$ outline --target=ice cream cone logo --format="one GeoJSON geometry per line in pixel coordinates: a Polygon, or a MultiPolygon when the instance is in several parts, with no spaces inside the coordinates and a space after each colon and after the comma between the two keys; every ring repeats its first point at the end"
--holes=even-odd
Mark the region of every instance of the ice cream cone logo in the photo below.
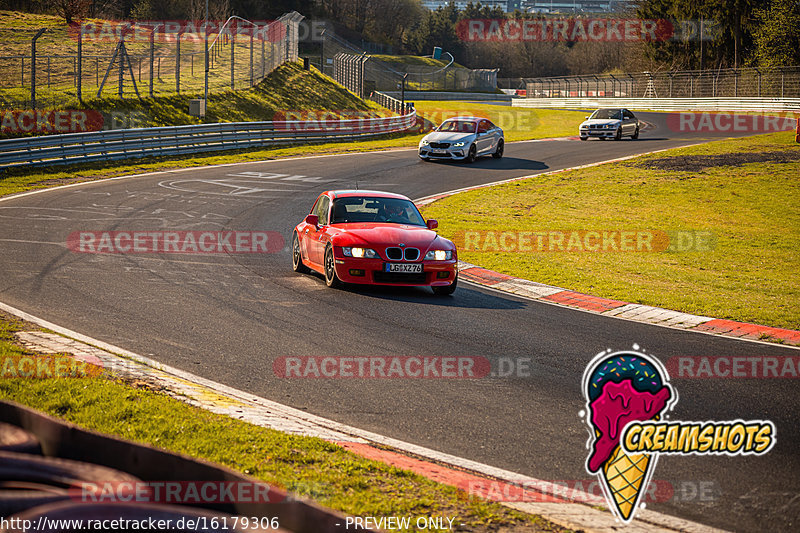
{"type": "Polygon", "coordinates": [[[620,445],[620,438],[626,425],[636,421],[659,420],[675,403],[678,397],[668,382],[669,378],[667,372],[658,360],[638,352],[630,351],[612,353],[604,352],[595,357],[587,367],[583,377],[582,389],[586,400],[586,421],[590,428],[589,451],[586,466],[588,473],[598,475],[610,508],[624,523],[632,520],[651,479],[657,456],[649,453],[627,454],[620,445]]]}

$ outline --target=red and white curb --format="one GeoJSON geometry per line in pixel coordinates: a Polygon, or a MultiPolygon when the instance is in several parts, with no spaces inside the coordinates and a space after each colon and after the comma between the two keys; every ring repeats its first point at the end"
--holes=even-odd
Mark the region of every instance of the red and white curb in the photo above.
{"type": "Polygon", "coordinates": [[[690,314],[651,306],[604,298],[538,283],[485,269],[475,265],[459,261],[459,279],[528,298],[557,304],[603,315],[663,326],[691,330],[749,340],[778,340],[790,345],[800,346],[800,331],[765,326],[690,314]]]}
{"type": "Polygon", "coordinates": [[[172,396],[193,405],[256,425],[294,434],[322,438],[359,455],[417,473],[435,481],[460,488],[469,487],[470,482],[480,483],[489,480],[514,489],[541,490],[542,501],[497,502],[527,513],[535,514],[561,526],[590,533],[609,533],[623,530],[638,533],[683,531],[701,533],[713,533],[723,531],[697,523],[644,509],[637,514],[636,520],[624,526],[609,512],[596,509],[598,505],[606,507],[593,495],[570,489],[571,501],[555,496],[561,493],[561,488],[554,484],[336,422],[195,375],[57,325],[0,302],[0,310],[55,332],[18,332],[18,337],[28,349],[44,353],[68,353],[79,359],[102,367],[113,375],[153,383],[163,388],[172,396]]]}

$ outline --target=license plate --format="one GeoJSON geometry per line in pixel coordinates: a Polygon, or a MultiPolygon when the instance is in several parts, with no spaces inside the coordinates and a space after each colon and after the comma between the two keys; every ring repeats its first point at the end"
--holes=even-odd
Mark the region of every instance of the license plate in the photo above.
{"type": "Polygon", "coordinates": [[[420,263],[386,263],[384,269],[385,272],[402,273],[423,273],[423,265],[420,263]]]}
{"type": "Polygon", "coordinates": [[[430,154],[435,155],[445,155],[446,153],[445,151],[439,150],[434,150],[430,152],[432,153],[430,154]]]}

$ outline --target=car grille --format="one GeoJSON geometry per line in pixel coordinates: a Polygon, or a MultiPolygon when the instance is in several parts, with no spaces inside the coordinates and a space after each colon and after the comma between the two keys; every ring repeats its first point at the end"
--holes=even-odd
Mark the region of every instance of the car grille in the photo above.
{"type": "Polygon", "coordinates": [[[397,283],[420,284],[427,284],[427,273],[389,273],[381,271],[373,271],[373,280],[377,283],[397,283]]]}
{"type": "Polygon", "coordinates": [[[443,142],[445,143],[439,142],[432,142],[429,144],[431,148],[436,149],[444,149],[449,148],[451,143],[443,142]]]}
{"type": "Polygon", "coordinates": [[[410,248],[388,247],[385,251],[386,255],[389,260],[398,261],[405,259],[407,261],[415,261],[419,259],[420,253],[419,249],[415,248],[410,248]]]}

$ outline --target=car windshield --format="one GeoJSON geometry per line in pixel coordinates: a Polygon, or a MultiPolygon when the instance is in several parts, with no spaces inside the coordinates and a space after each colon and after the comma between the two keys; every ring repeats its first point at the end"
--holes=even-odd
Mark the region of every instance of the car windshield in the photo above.
{"type": "Polygon", "coordinates": [[[622,119],[622,114],[621,110],[617,109],[597,109],[590,117],[590,119],[614,119],[618,120],[622,119]]]}
{"type": "Polygon", "coordinates": [[[425,221],[413,203],[409,200],[375,197],[343,197],[334,200],[331,220],[331,224],[361,222],[380,222],[426,226],[425,221]]]}
{"type": "Polygon", "coordinates": [[[475,133],[476,128],[476,122],[472,121],[449,120],[442,123],[437,129],[437,131],[444,132],[475,133]]]}

